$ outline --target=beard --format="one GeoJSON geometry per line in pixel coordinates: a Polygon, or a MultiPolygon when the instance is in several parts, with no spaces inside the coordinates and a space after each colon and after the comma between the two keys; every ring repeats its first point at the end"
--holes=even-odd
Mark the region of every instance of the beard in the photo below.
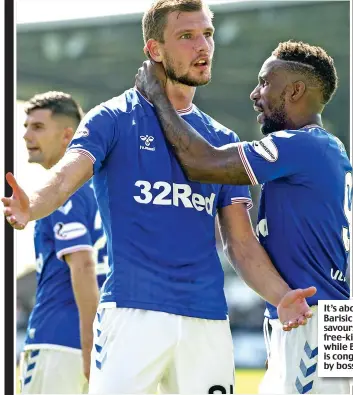
{"type": "MultiPolygon", "coordinates": [[[[168,79],[175,83],[183,84],[184,85],[194,87],[206,85],[211,81],[211,75],[210,73],[208,78],[194,78],[192,77],[187,73],[180,75],[178,75],[174,66],[174,61],[170,57],[166,55],[165,58],[165,72],[168,79]]],[[[210,67],[211,69],[211,65],[210,63],[210,67]]]]}
{"type": "Polygon", "coordinates": [[[261,131],[263,135],[267,135],[273,132],[279,131],[281,130],[288,129],[290,122],[285,111],[285,107],[284,92],[280,95],[280,104],[278,108],[271,110],[271,117],[265,117],[262,125],[261,126],[261,131]]]}

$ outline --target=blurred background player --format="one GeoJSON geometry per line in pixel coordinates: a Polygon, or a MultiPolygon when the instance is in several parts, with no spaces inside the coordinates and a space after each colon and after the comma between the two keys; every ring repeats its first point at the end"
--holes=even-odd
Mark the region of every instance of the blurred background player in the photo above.
{"type": "MultiPolygon", "coordinates": [[[[49,183],[30,198],[30,209],[26,194],[20,190],[12,175],[6,176],[18,199],[3,198],[8,223],[20,230],[28,221],[48,215],[93,174],[96,195],[108,241],[110,272],[101,295],[101,304],[96,315],[89,393],[154,393],[158,390],[167,393],[232,393],[234,389],[234,364],[233,347],[223,287],[224,276],[217,252],[215,238],[215,217],[218,212],[227,239],[233,265],[237,266],[245,281],[262,296],[281,309],[283,319],[305,320],[304,315],[310,312],[301,292],[292,291],[280,277],[254,235],[247,210],[251,205],[248,188],[222,185],[205,185],[189,182],[164,138],[152,105],[135,89],[130,89],[120,96],[98,106],[89,112],[82,122],[64,158],[59,162],[49,183]]],[[[189,122],[201,128],[200,132],[218,146],[238,141],[239,137],[192,105],[195,87],[209,82],[214,48],[212,14],[202,1],[194,0],[156,1],[144,16],[143,27],[147,50],[151,57],[159,57],[170,68],[169,94],[179,112],[189,122]]]]}
{"type": "MultiPolygon", "coordinates": [[[[314,315],[307,325],[289,333],[283,332],[275,307],[268,302],[265,314],[265,330],[271,324],[272,332],[269,348],[269,360],[268,369],[260,388],[260,393],[279,394],[302,393],[349,393],[348,379],[319,378],[317,368],[318,340],[318,319],[316,306],[319,300],[349,300],[349,288],[346,278],[350,241],[350,224],[352,212],[352,168],[342,142],[322,127],[321,113],[336,91],[338,79],[333,59],[321,48],[300,42],[281,42],[263,65],[258,76],[258,84],[249,97],[254,103],[254,109],[260,113],[257,119],[265,137],[259,141],[236,143],[220,149],[211,145],[177,114],[164,89],[166,72],[160,65],[147,62],[140,68],[136,83],[154,105],[166,136],[189,179],[197,181],[247,185],[262,184],[262,190],[257,229],[260,242],[271,258],[278,271],[292,288],[316,286],[318,293],[307,300],[314,310],[314,315]],[[157,80],[158,75],[162,83],[157,80]]],[[[228,239],[221,228],[223,239],[228,239]]]]}
{"type": "MultiPolygon", "coordinates": [[[[22,393],[31,394],[76,394],[86,392],[90,366],[90,354],[93,342],[92,326],[99,298],[99,288],[105,280],[106,264],[106,241],[91,184],[87,182],[60,207],[50,215],[36,222],[34,238],[36,258],[37,288],[35,305],[30,317],[21,365],[21,379],[22,393]]],[[[25,105],[26,118],[25,125],[26,131],[24,135],[30,163],[38,163],[46,169],[52,168],[62,157],[82,117],[82,110],[76,101],[68,94],[60,92],[47,92],[33,96],[25,105]]]]}

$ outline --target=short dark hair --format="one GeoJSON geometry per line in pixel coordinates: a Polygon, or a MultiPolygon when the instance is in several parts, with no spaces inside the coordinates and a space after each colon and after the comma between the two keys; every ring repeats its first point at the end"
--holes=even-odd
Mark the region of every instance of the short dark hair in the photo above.
{"type": "Polygon", "coordinates": [[[25,113],[29,114],[33,111],[39,109],[48,109],[52,111],[52,116],[59,115],[63,115],[69,117],[74,120],[77,125],[79,124],[83,116],[83,112],[78,102],[73,99],[71,95],[63,92],[51,91],[46,92],[35,95],[25,103],[25,113]]]}
{"type": "Polygon", "coordinates": [[[327,104],[329,102],[336,90],[338,85],[338,78],[333,59],[330,57],[324,49],[318,46],[313,46],[301,41],[296,41],[290,40],[288,41],[279,43],[277,47],[272,53],[272,55],[281,60],[293,62],[293,68],[297,71],[301,72],[307,76],[309,80],[315,80],[320,85],[322,92],[322,98],[323,104],[327,104]]]}
{"type": "Polygon", "coordinates": [[[154,39],[164,44],[164,32],[168,15],[171,13],[176,11],[181,12],[191,12],[200,11],[204,9],[208,11],[211,18],[213,18],[213,14],[206,3],[202,0],[156,0],[144,14],[142,21],[142,28],[144,41],[145,43],[150,39],[154,39]]]}

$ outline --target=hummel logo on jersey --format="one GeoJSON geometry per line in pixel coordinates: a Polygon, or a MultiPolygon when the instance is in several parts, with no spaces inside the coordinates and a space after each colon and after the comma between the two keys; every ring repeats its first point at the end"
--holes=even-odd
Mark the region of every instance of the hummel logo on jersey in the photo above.
{"type": "Polygon", "coordinates": [[[132,197],[139,203],[144,204],[164,205],[182,206],[186,208],[193,208],[199,211],[205,210],[209,215],[213,216],[213,207],[215,196],[212,192],[208,198],[192,191],[190,185],[186,184],[178,184],[174,183],[172,184],[162,181],[158,181],[152,184],[148,181],[140,180],[135,182],[135,186],[140,188],[140,194],[132,197]]]}
{"type": "Polygon", "coordinates": [[[151,144],[154,140],[154,138],[155,137],[146,135],[147,136],[140,136],[140,138],[144,143],[144,145],[140,145],[140,149],[144,150],[155,151],[156,148],[151,146],[151,144]]]}

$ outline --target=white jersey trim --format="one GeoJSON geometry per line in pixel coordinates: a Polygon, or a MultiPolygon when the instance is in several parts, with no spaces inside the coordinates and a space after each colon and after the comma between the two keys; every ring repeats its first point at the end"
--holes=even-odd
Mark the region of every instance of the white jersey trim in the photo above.
{"type": "Polygon", "coordinates": [[[67,149],[67,152],[77,152],[86,156],[91,160],[93,164],[95,163],[96,159],[90,152],[84,149],[75,147],[74,147],[67,149]]]}
{"type": "Polygon", "coordinates": [[[252,185],[256,185],[259,184],[256,177],[248,160],[245,153],[242,143],[241,143],[237,145],[240,158],[246,171],[248,175],[252,185]]]}
{"type": "Polygon", "coordinates": [[[247,211],[248,210],[249,210],[253,207],[253,203],[251,199],[246,197],[234,197],[236,198],[231,198],[231,204],[234,205],[232,204],[242,203],[246,204],[247,211]]]}
{"type": "Polygon", "coordinates": [[[66,248],[65,248],[57,252],[56,255],[58,259],[63,260],[62,257],[67,254],[73,253],[79,251],[85,251],[85,250],[89,251],[93,251],[93,247],[90,245],[78,245],[66,248]]]}
{"type": "Polygon", "coordinates": [[[60,345],[50,344],[28,344],[23,347],[25,351],[29,350],[44,349],[62,351],[80,355],[81,355],[83,350],[70,347],[60,345]]]}

